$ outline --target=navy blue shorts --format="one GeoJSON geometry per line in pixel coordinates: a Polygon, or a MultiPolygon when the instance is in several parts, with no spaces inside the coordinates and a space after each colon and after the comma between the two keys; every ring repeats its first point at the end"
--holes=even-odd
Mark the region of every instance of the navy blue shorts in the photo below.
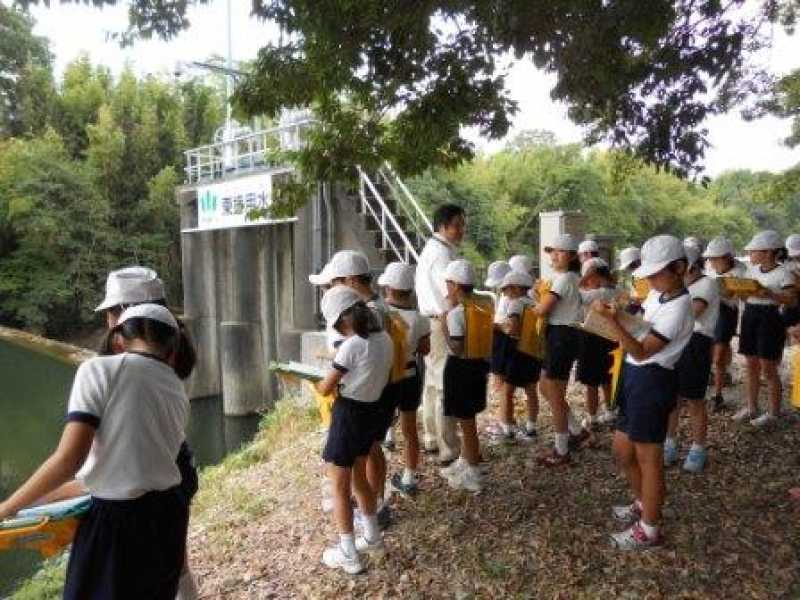
{"type": "Polygon", "coordinates": [[[539,381],[542,365],[540,360],[516,349],[516,347],[511,347],[509,350],[503,374],[505,382],[516,387],[525,387],[539,381]]]}
{"type": "Polygon", "coordinates": [[[546,348],[543,369],[546,376],[551,379],[564,381],[568,381],[572,368],[578,357],[581,346],[581,331],[566,325],[548,325],[546,329],[546,348]]]}
{"type": "Polygon", "coordinates": [[[709,381],[712,363],[712,345],[713,341],[709,336],[694,332],[675,367],[678,378],[678,397],[690,400],[702,400],[705,396],[709,381]]]}
{"type": "Polygon", "coordinates": [[[577,364],[577,380],[581,383],[588,386],[603,386],[611,383],[611,370],[613,363],[613,358],[610,353],[616,347],[615,343],[601,337],[582,331],[582,342],[577,364]]]}
{"type": "Polygon", "coordinates": [[[491,373],[502,376],[505,376],[506,367],[510,352],[515,348],[515,341],[496,326],[493,331],[492,344],[492,350],[490,368],[491,373]]]}
{"type": "Polygon", "coordinates": [[[800,305],[794,305],[792,306],[782,306],[780,311],[785,327],[792,327],[800,323],[800,305]]]}
{"type": "Polygon", "coordinates": [[[729,344],[736,333],[738,323],[739,311],[738,307],[733,307],[721,302],[719,309],[719,314],[714,333],[714,344],[729,344]]]}
{"type": "Polygon", "coordinates": [[[184,441],[180,448],[176,463],[181,474],[181,482],[180,487],[185,496],[187,503],[190,503],[198,489],[199,482],[198,475],[194,460],[194,455],[187,441],[184,441]]]}
{"type": "Polygon", "coordinates": [[[422,381],[420,377],[416,373],[415,367],[415,374],[411,376],[394,383],[387,385],[387,394],[393,395],[392,405],[402,412],[412,412],[417,410],[421,403],[422,381]]]}
{"type": "Polygon", "coordinates": [[[387,429],[387,408],[381,403],[383,399],[373,402],[359,402],[343,396],[338,396],[333,403],[331,423],[323,452],[323,460],[345,469],[354,465],[356,458],[368,455],[373,444],[384,439],[387,429]]]}
{"type": "Polygon", "coordinates": [[[623,366],[617,397],[619,412],[615,428],[625,433],[632,442],[663,444],[666,437],[669,413],[676,407],[678,387],[674,371],[655,365],[635,366],[625,362],[623,366]]]}
{"type": "Polygon", "coordinates": [[[89,511],[79,524],[70,554],[63,597],[68,600],[137,600],[145,598],[159,600],[174,600],[184,563],[189,516],[189,507],[180,485],[165,491],[154,491],[132,500],[108,500],[93,498],[89,511]]]}
{"type": "Polygon", "coordinates": [[[448,356],[444,371],[444,384],[443,411],[445,416],[461,419],[472,419],[486,408],[486,399],[489,364],[483,359],[464,359],[453,356],[448,356]]]}
{"type": "Polygon", "coordinates": [[[751,356],[768,360],[779,361],[782,357],[785,343],[786,329],[782,318],[777,306],[771,305],[764,305],[746,304],[742,319],[739,343],[739,353],[746,356],[751,356]]]}

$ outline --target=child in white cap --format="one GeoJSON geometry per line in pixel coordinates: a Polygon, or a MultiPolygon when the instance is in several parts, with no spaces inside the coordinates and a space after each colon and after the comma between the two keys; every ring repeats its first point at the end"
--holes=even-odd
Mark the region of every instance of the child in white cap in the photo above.
{"type": "Polygon", "coordinates": [[[666,467],[678,461],[677,429],[680,406],[686,403],[689,411],[692,434],[692,444],[683,466],[684,470],[694,473],[700,473],[704,468],[707,456],[705,445],[707,434],[708,421],[705,398],[711,371],[713,341],[719,314],[720,302],[719,284],[716,280],[704,275],[702,258],[698,249],[693,246],[685,246],[688,268],[684,281],[692,300],[694,319],[694,331],[676,366],[678,378],[678,407],[671,413],[667,436],[664,446],[664,462],[666,467]]]}
{"type": "MultiPolygon", "coordinates": [[[[729,367],[732,361],[731,341],[737,331],[739,319],[739,300],[731,296],[726,296],[720,289],[720,299],[719,314],[714,332],[713,345],[713,388],[712,403],[714,410],[722,410],[725,404],[723,392],[729,367]]],[[[727,238],[719,236],[711,240],[702,255],[706,260],[706,275],[715,279],[727,277],[744,278],[747,274],[747,266],[735,258],[733,246],[727,238]]]]}
{"type": "Polygon", "coordinates": [[[0,504],[0,521],[38,500],[75,477],[92,496],[91,510],[81,521],[72,544],[64,589],[64,599],[127,597],[134,598],[174,598],[184,563],[190,505],[181,487],[181,474],[175,459],[184,440],[190,404],[181,382],[168,362],[179,347],[179,326],[167,308],[152,304],[141,304],[122,311],[111,334],[122,336],[124,353],[87,359],[77,371],[68,403],[65,429],[55,452],[10,498],[0,504]]]}
{"type": "MultiPolygon", "coordinates": [[[[599,336],[584,332],[577,363],[577,380],[585,386],[587,418],[584,423],[584,427],[591,429],[598,425],[610,423],[615,418],[611,410],[611,371],[613,360],[611,353],[617,344],[599,336]],[[603,392],[603,412],[598,415],[600,388],[603,392]]],[[[606,303],[614,301],[619,293],[616,289],[614,279],[607,262],[597,256],[584,261],[581,267],[580,294],[585,310],[594,302],[599,300],[606,303]]]]}
{"type": "Polygon", "coordinates": [[[451,308],[447,313],[445,321],[445,334],[448,347],[448,355],[444,371],[444,415],[458,420],[461,431],[461,455],[450,465],[441,469],[440,473],[448,482],[451,487],[478,493],[482,488],[482,480],[479,468],[480,453],[476,422],[476,415],[486,409],[487,378],[489,367],[487,360],[465,358],[466,338],[466,320],[463,302],[473,294],[475,279],[474,269],[467,260],[454,260],[448,266],[444,274],[451,308]]]}
{"type": "Polygon", "coordinates": [[[508,337],[499,326],[497,314],[501,311],[501,304],[505,304],[506,301],[500,289],[503,279],[512,269],[507,261],[495,261],[488,266],[487,277],[484,283],[485,287],[491,290],[494,298],[495,316],[495,326],[492,339],[492,354],[490,364],[490,370],[494,392],[502,391],[504,381],[503,376],[504,364],[510,341],[508,337]]]}
{"type": "Polygon", "coordinates": [[[377,492],[367,479],[367,459],[385,436],[383,408],[380,403],[392,367],[393,349],[391,340],[385,331],[370,331],[371,311],[355,291],[345,286],[336,286],[327,291],[322,299],[321,308],[326,322],[343,336],[344,340],[339,346],[330,369],[323,380],[317,383],[316,388],[322,395],[338,392],[332,410],[332,418],[322,458],[329,464],[329,476],[333,482],[334,518],[340,539],[338,544],[325,550],[323,554],[323,563],[330,568],[340,568],[351,574],[360,573],[364,568],[358,553],[382,549],[383,543],[377,520],[377,492]],[[353,511],[350,503],[351,491],[355,494],[361,513],[364,532],[356,541],[353,534],[353,511]]]}
{"type": "Polygon", "coordinates": [[[790,234],[785,241],[786,258],[783,264],[791,273],[795,280],[795,302],[790,305],[785,305],[781,307],[782,315],[786,328],[793,328],[800,323],[800,304],[797,300],[800,295],[800,234],[790,234]]]}
{"type": "Polygon", "coordinates": [[[589,260],[589,259],[599,257],[599,246],[595,240],[587,239],[581,242],[578,246],[578,260],[583,263],[589,260]]]}
{"type": "Polygon", "coordinates": [[[526,307],[534,303],[527,293],[533,285],[533,279],[528,272],[513,270],[505,275],[500,285],[502,296],[495,313],[496,330],[508,340],[506,351],[500,366],[500,373],[504,380],[503,395],[500,404],[500,429],[497,433],[507,441],[513,441],[517,436],[524,441],[529,441],[536,437],[536,424],[539,408],[537,386],[541,370],[541,361],[518,350],[517,345],[521,331],[523,313],[526,307]],[[523,388],[526,395],[526,420],[519,429],[515,423],[513,407],[516,388],[523,388]]]}
{"type": "Polygon", "coordinates": [[[639,304],[634,298],[633,276],[632,273],[641,265],[641,257],[639,248],[633,246],[629,246],[620,251],[618,258],[618,266],[617,270],[620,274],[619,286],[632,295],[631,311],[638,311],[639,304]]]}
{"type": "Polygon", "coordinates": [[[413,291],[415,278],[414,267],[400,262],[391,262],[378,280],[378,284],[383,288],[388,309],[401,317],[406,326],[406,370],[404,378],[388,385],[386,392],[391,398],[392,405],[396,406],[400,414],[400,425],[404,441],[404,468],[402,473],[395,473],[391,479],[392,486],[403,494],[414,494],[417,490],[417,472],[419,460],[419,443],[417,427],[417,412],[421,402],[422,383],[418,367],[419,360],[429,352],[430,322],[428,318],[422,316],[413,306],[413,291]]]}
{"type": "Polygon", "coordinates": [[[767,230],[756,234],[745,248],[751,258],[747,276],[758,281],[764,289],[759,294],[747,298],[741,324],[739,352],[745,356],[747,373],[746,384],[746,405],[733,416],[735,421],[749,420],[752,426],[760,427],[769,423],[780,415],[782,385],[778,369],[782,358],[786,335],[786,329],[779,310],[780,305],[791,305],[795,300],[794,286],[795,279],[790,270],[779,263],[783,252],[783,240],[775,231],[767,230]],[[758,400],[761,375],[766,379],[769,397],[769,411],[758,416],[758,400]]]}
{"type": "Polygon", "coordinates": [[[619,413],[613,445],[618,464],[628,480],[634,500],[631,504],[612,508],[612,514],[617,520],[632,525],[623,532],[611,536],[612,545],[622,550],[641,550],[660,545],[663,541],[659,529],[664,496],[663,444],[666,436],[669,415],[676,405],[678,389],[675,366],[691,337],[693,329],[692,301],[683,281],[687,264],[683,243],[673,236],[660,235],[647,240],[642,249],[642,263],[633,275],[648,279],[651,291],[643,305],[645,319],[652,328],[637,339],[627,332],[618,321],[616,305],[597,302],[592,307],[599,314],[607,318],[626,354],[618,392],[619,413]]]}

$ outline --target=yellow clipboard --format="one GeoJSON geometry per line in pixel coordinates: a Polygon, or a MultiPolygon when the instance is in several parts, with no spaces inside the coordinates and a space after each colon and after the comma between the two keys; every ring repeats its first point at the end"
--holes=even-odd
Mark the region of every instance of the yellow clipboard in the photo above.
{"type": "Polygon", "coordinates": [[[617,407],[617,398],[618,390],[624,358],[624,352],[621,346],[618,346],[610,352],[613,360],[610,371],[611,377],[611,408],[617,407]]]}
{"type": "Polygon", "coordinates": [[[408,349],[408,345],[407,334],[409,329],[407,324],[400,314],[391,311],[386,315],[385,324],[386,330],[392,341],[393,349],[393,362],[390,377],[390,382],[393,383],[400,381],[405,378],[408,349]]]}
{"type": "Polygon", "coordinates": [[[729,277],[718,277],[723,295],[730,297],[745,299],[759,292],[764,287],[756,280],[747,278],[729,277]]]}
{"type": "Polygon", "coordinates": [[[517,345],[517,349],[521,352],[541,360],[544,358],[546,344],[545,335],[547,322],[545,317],[538,314],[532,306],[526,306],[523,312],[520,330],[520,336],[517,345]]]}
{"type": "Polygon", "coordinates": [[[634,278],[632,283],[633,289],[633,297],[640,301],[644,301],[647,297],[651,289],[649,284],[646,279],[640,279],[634,278]]]}
{"type": "Polygon", "coordinates": [[[473,296],[463,301],[465,321],[465,359],[487,359],[491,357],[494,322],[494,305],[490,298],[483,298],[479,296],[473,296]]]}

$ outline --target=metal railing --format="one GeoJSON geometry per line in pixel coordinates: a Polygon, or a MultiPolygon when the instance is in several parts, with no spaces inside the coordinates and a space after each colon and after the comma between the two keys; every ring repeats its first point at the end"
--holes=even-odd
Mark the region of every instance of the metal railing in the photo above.
{"type": "Polygon", "coordinates": [[[384,162],[384,166],[378,170],[378,175],[390,189],[395,200],[411,227],[412,233],[416,234],[417,238],[421,240],[428,239],[433,233],[433,228],[431,223],[427,216],[423,211],[410,191],[388,162],[384,162]]]}
{"type": "Polygon", "coordinates": [[[185,151],[186,164],[185,169],[185,182],[189,184],[219,179],[268,168],[286,166],[283,161],[269,158],[271,152],[300,149],[305,142],[303,131],[316,121],[310,118],[284,125],[242,135],[234,135],[229,139],[185,151]]]}
{"type": "Polygon", "coordinates": [[[398,260],[406,263],[417,262],[419,258],[419,252],[399,223],[373,182],[359,165],[357,171],[359,175],[359,195],[363,212],[372,216],[380,231],[381,237],[381,249],[390,250],[398,260]],[[395,236],[401,241],[398,245],[395,236]]]}

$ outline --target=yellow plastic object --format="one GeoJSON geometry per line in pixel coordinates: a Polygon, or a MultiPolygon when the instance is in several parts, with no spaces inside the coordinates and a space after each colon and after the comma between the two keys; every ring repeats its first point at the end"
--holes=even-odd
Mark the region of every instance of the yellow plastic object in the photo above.
{"type": "Polygon", "coordinates": [[[400,381],[405,378],[408,349],[408,343],[407,338],[408,326],[404,319],[398,313],[390,312],[385,319],[386,330],[392,341],[393,349],[393,359],[392,368],[390,376],[390,382],[394,383],[400,381]]]}
{"type": "Polygon", "coordinates": [[[611,378],[611,409],[617,405],[617,394],[624,358],[624,352],[621,346],[618,346],[610,352],[613,359],[612,366],[610,370],[611,378]]]}
{"type": "Polygon", "coordinates": [[[791,403],[794,408],[800,410],[800,346],[794,348],[794,351],[792,357],[792,388],[791,403]]]}
{"type": "Polygon", "coordinates": [[[727,296],[732,296],[740,298],[746,298],[757,293],[763,288],[759,282],[753,279],[732,277],[722,277],[718,279],[723,294],[727,296]]]}
{"type": "Polygon", "coordinates": [[[334,401],[337,396],[333,393],[328,395],[324,395],[318,392],[313,382],[306,380],[304,381],[310,388],[318,408],[320,417],[321,424],[325,427],[330,427],[332,416],[332,409],[334,401]]]}
{"type": "Polygon", "coordinates": [[[473,296],[463,301],[465,318],[465,358],[472,359],[489,359],[491,355],[493,330],[494,308],[491,299],[478,296],[473,296]]]}
{"type": "Polygon", "coordinates": [[[41,517],[33,519],[24,519],[24,521],[33,521],[33,524],[7,529],[0,529],[0,551],[24,549],[38,551],[43,557],[48,558],[55,555],[72,542],[79,524],[79,518],[73,517],[62,519],[52,519],[48,517],[41,517]]]}
{"type": "Polygon", "coordinates": [[[545,295],[551,290],[552,286],[552,282],[550,280],[540,279],[535,282],[534,289],[534,297],[539,303],[545,295]]]}
{"type": "Polygon", "coordinates": [[[646,299],[650,291],[650,285],[646,279],[638,279],[634,278],[632,283],[633,287],[634,294],[633,295],[635,299],[642,301],[646,299]]]}
{"type": "Polygon", "coordinates": [[[532,306],[526,306],[523,312],[520,333],[520,337],[516,348],[521,352],[539,359],[543,359],[546,345],[545,341],[546,319],[535,312],[532,306]]]}

